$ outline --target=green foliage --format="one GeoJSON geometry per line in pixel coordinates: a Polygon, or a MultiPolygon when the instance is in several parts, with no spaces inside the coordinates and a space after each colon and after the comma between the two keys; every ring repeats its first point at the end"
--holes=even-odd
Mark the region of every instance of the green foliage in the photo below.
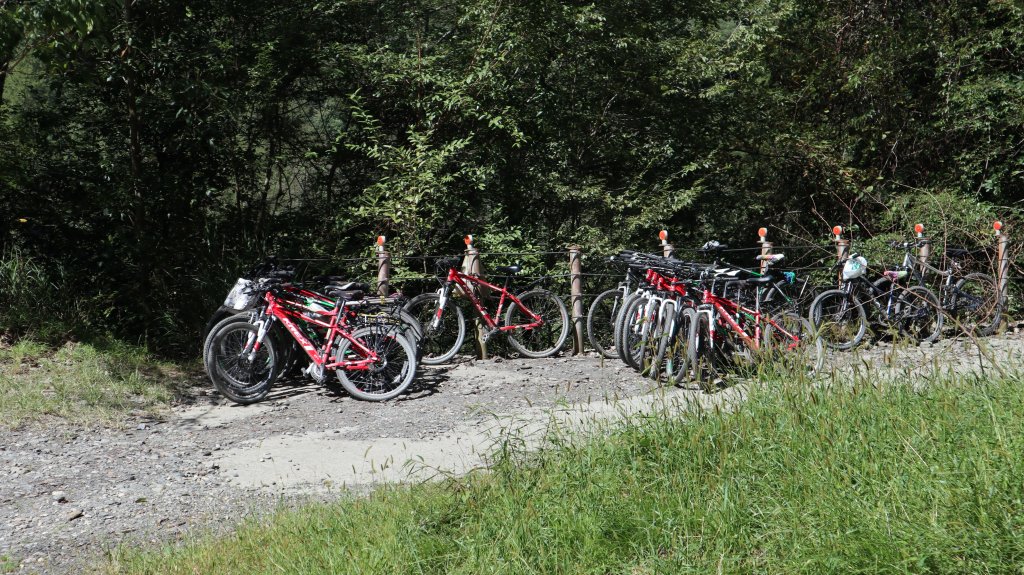
{"type": "Polygon", "coordinates": [[[532,456],[500,458],[493,471],[437,484],[380,488],[367,498],[311,506],[244,523],[236,533],[156,550],[120,549],[106,567],[109,573],[511,573],[918,573],[1017,572],[1024,554],[1021,511],[1024,435],[1018,421],[1024,398],[1017,376],[999,381],[951,380],[936,376],[924,390],[893,382],[845,382],[830,389],[772,383],[756,390],[740,409],[696,413],[685,420],[663,413],[638,417],[597,440],[557,437],[550,448],[532,456]]]}
{"type": "MultiPolygon", "coordinates": [[[[745,0],[702,2],[653,0],[505,3],[478,0],[362,3],[345,0],[280,2],[91,2],[17,2],[0,14],[0,194],[9,211],[0,228],[4,249],[16,247],[82,296],[106,300],[85,310],[89,324],[176,353],[194,349],[195,334],[240,267],[266,255],[342,258],[365,255],[375,235],[386,234],[394,254],[412,257],[460,251],[462,235],[472,233],[498,250],[555,249],[575,242],[594,254],[653,245],[656,229],[668,228],[677,247],[697,246],[708,239],[753,241],[751,230],[768,223],[809,241],[823,239],[831,225],[860,223],[866,236],[895,232],[904,224],[895,219],[923,193],[968,209],[929,212],[929,229],[962,229],[967,214],[1008,217],[1024,192],[1021,34],[1024,13],[1012,2],[881,3],[745,0]]],[[[535,257],[531,271],[557,263],[535,257]]],[[[372,273],[370,264],[349,273],[372,273]]]]}

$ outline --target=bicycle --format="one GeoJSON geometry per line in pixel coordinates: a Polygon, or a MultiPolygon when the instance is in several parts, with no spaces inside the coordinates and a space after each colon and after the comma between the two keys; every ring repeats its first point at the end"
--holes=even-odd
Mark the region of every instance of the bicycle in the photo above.
{"type": "MultiPolygon", "coordinates": [[[[912,249],[932,244],[931,240],[922,239],[917,241],[889,242],[891,248],[904,250],[904,259],[897,271],[906,269],[911,276],[910,281],[926,288],[925,271],[940,276],[939,299],[942,310],[953,318],[957,325],[968,335],[990,335],[998,329],[1002,313],[1002,298],[995,278],[988,274],[977,272],[963,274],[966,257],[986,251],[982,250],[973,251],[961,248],[946,248],[944,252],[945,258],[949,263],[947,269],[941,269],[918,259],[912,254],[912,249]]],[[[886,275],[875,281],[876,287],[881,287],[890,280],[886,275]]]]}
{"type": "MultiPolygon", "coordinates": [[[[588,310],[586,325],[587,336],[592,347],[605,358],[612,359],[619,356],[615,350],[615,325],[624,302],[630,294],[630,288],[639,282],[636,271],[631,267],[627,265],[624,280],[615,288],[604,291],[594,298],[588,310]]],[[[614,263],[624,263],[624,257],[630,252],[623,252],[609,259],[614,263]]]]}
{"type": "Polygon", "coordinates": [[[280,278],[268,278],[255,281],[241,279],[225,303],[237,309],[251,307],[255,301],[262,302],[245,318],[226,318],[210,335],[204,357],[208,374],[219,391],[236,403],[253,403],[265,397],[283,367],[280,337],[267,337],[273,327],[280,324],[312,361],[303,373],[323,383],[328,371],[333,371],[344,389],[356,399],[379,401],[390,399],[402,393],[416,377],[416,348],[394,323],[367,321],[361,326],[348,325],[357,315],[348,306],[349,300],[343,297],[333,301],[317,293],[287,285],[280,278]]]}
{"type": "Polygon", "coordinates": [[[811,304],[809,316],[812,326],[831,349],[848,350],[860,344],[867,333],[868,319],[865,300],[874,312],[875,323],[895,329],[900,333],[922,343],[932,343],[940,337],[943,325],[943,315],[939,298],[929,289],[919,285],[905,285],[911,272],[904,265],[897,269],[884,271],[881,278],[873,283],[865,277],[868,266],[867,259],[857,254],[853,254],[835,265],[842,266],[842,282],[839,288],[823,291],[811,304]]]}
{"type": "MultiPolygon", "coordinates": [[[[762,309],[764,290],[769,289],[775,280],[771,275],[738,280],[730,276],[723,277],[715,266],[708,266],[701,274],[702,297],[694,312],[688,336],[688,354],[694,377],[704,391],[710,391],[724,365],[747,364],[757,361],[768,364],[781,363],[795,366],[810,375],[820,370],[824,363],[824,345],[814,332],[806,319],[790,312],[768,312],[762,309]],[[756,288],[753,303],[748,304],[716,294],[716,284],[722,284],[721,292],[725,294],[730,286],[744,286],[756,288]]],[[[772,262],[782,260],[774,256],[757,256],[762,260],[772,262]]]]}
{"type": "MultiPolygon", "coordinates": [[[[251,299],[241,308],[232,307],[239,302],[237,291],[249,286],[249,279],[279,279],[286,282],[281,288],[295,292],[309,303],[329,308],[334,306],[336,298],[344,298],[347,302],[348,309],[357,315],[351,320],[354,326],[370,321],[389,321],[399,325],[404,335],[416,346],[421,338],[421,327],[418,321],[401,308],[407,300],[399,294],[392,294],[385,297],[367,299],[362,296],[371,291],[369,284],[356,282],[337,276],[319,276],[305,283],[320,286],[303,294],[299,285],[295,283],[296,272],[294,266],[280,266],[276,258],[270,258],[255,266],[235,283],[225,301],[211,316],[204,331],[203,356],[205,368],[207,362],[206,353],[212,335],[221,324],[228,321],[247,318],[259,302],[251,299]]],[[[299,373],[299,367],[303,353],[297,342],[290,338],[280,324],[275,324],[270,331],[270,335],[279,341],[283,359],[281,374],[299,373]]]]}
{"type": "Polygon", "coordinates": [[[512,278],[522,270],[518,265],[497,267],[495,272],[506,275],[504,285],[500,286],[487,282],[483,278],[458,271],[459,259],[439,260],[437,267],[444,277],[441,287],[435,292],[421,294],[409,300],[404,309],[418,319],[423,326],[421,362],[426,365],[438,365],[450,361],[463,345],[466,332],[465,316],[460,306],[452,303],[455,289],[470,302],[485,326],[484,341],[499,333],[505,334],[511,346],[523,356],[534,358],[551,357],[560,351],[568,336],[570,324],[568,312],[561,299],[549,291],[542,289],[530,289],[542,281],[534,282],[525,292],[515,295],[508,291],[512,278]],[[488,311],[473,287],[489,289],[500,296],[493,317],[488,311]],[[503,322],[498,320],[504,312],[503,322]]]}

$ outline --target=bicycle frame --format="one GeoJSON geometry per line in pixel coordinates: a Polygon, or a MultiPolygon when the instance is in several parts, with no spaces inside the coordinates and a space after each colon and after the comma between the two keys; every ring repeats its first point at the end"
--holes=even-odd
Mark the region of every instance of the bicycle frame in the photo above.
{"type": "Polygon", "coordinates": [[[703,292],[703,309],[698,308],[698,313],[704,313],[708,315],[712,341],[715,335],[716,325],[723,323],[734,333],[738,336],[749,349],[756,351],[761,349],[762,326],[770,326],[784,335],[791,340],[790,350],[800,344],[800,337],[790,332],[769,317],[765,316],[759,309],[753,309],[743,306],[737,302],[714,295],[711,289],[705,288],[703,292]],[[739,317],[744,314],[754,321],[754,333],[752,338],[733,316],[739,317]]]}
{"type": "MultiPolygon", "coordinates": [[[[267,304],[260,318],[260,329],[251,353],[255,354],[269,329],[270,322],[279,320],[315,365],[322,369],[368,370],[378,359],[377,355],[358,340],[354,339],[344,327],[345,307],[336,303],[334,311],[321,313],[307,306],[295,302],[287,301],[287,306],[281,304],[282,300],[269,291],[264,298],[267,304]],[[352,361],[330,356],[334,342],[339,336],[349,341],[355,351],[361,355],[362,359],[352,361]],[[327,330],[322,347],[318,350],[298,326],[296,321],[313,325],[327,330]],[[307,313],[328,316],[329,322],[308,315],[307,313]]],[[[303,290],[295,291],[305,296],[325,300],[324,296],[303,290]]]]}
{"type": "Polygon", "coordinates": [[[439,326],[441,317],[451,295],[452,285],[458,287],[461,292],[467,296],[492,332],[506,332],[518,329],[528,330],[543,326],[543,319],[532,311],[507,289],[508,280],[503,288],[490,283],[478,277],[465,274],[451,267],[448,273],[445,284],[440,291],[440,299],[437,311],[431,323],[431,328],[435,329],[439,326]],[[506,325],[499,325],[494,317],[500,318],[507,300],[512,304],[516,305],[534,321],[526,324],[506,325]],[[493,318],[471,288],[470,284],[481,285],[501,293],[498,305],[493,318]]]}

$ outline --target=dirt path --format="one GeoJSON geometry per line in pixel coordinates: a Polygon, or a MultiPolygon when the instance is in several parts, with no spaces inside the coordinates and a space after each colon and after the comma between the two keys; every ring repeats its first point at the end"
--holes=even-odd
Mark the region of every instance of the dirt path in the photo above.
{"type": "MultiPolygon", "coordinates": [[[[68,429],[59,422],[0,434],[0,555],[16,573],[63,573],[77,571],[107,549],[123,541],[173,541],[192,529],[229,529],[245,516],[313,498],[330,499],[362,492],[376,483],[426,479],[438,474],[460,473],[485,464],[488,450],[510,428],[534,438],[551,424],[578,426],[662,407],[680,409],[738,400],[745,393],[742,384],[710,396],[691,388],[658,388],[619,363],[586,356],[540,360],[488,360],[426,371],[412,394],[388,403],[359,402],[325,388],[297,383],[279,386],[265,402],[251,406],[235,406],[207,391],[207,383],[198,379],[194,402],[178,407],[159,420],[131,420],[121,429],[68,429]]],[[[1024,350],[1020,336],[987,340],[989,359],[964,342],[945,341],[931,348],[896,349],[879,345],[857,358],[847,354],[835,359],[844,370],[869,368],[911,377],[934,368],[939,360],[950,369],[992,372],[992,360],[1018,370],[1024,350]]]]}

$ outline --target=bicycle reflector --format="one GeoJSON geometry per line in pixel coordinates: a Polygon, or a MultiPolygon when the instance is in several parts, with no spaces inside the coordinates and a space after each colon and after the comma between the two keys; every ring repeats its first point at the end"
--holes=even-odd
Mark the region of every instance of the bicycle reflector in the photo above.
{"type": "Polygon", "coordinates": [[[472,247],[473,237],[472,235],[466,235],[464,239],[464,242],[467,247],[468,248],[472,247]]]}
{"type": "Polygon", "coordinates": [[[998,221],[994,221],[993,226],[994,232],[995,230],[996,235],[1000,235],[1003,226],[1002,222],[997,220],[998,221]]]}
{"type": "Polygon", "coordinates": [[[667,242],[668,234],[667,230],[660,230],[658,234],[659,239],[661,240],[663,244],[667,242]]]}
{"type": "Polygon", "coordinates": [[[919,238],[923,235],[924,228],[923,224],[919,223],[914,225],[914,230],[919,238]]]}
{"type": "Polygon", "coordinates": [[[767,233],[768,232],[767,228],[763,227],[760,227],[757,232],[760,239],[763,243],[766,239],[767,233]]]}
{"type": "Polygon", "coordinates": [[[836,239],[839,239],[843,231],[843,230],[842,226],[836,226],[832,227],[832,232],[836,237],[836,239]]]}
{"type": "Polygon", "coordinates": [[[379,247],[383,247],[385,243],[386,239],[385,236],[382,235],[377,237],[377,241],[376,242],[379,247]]]}

